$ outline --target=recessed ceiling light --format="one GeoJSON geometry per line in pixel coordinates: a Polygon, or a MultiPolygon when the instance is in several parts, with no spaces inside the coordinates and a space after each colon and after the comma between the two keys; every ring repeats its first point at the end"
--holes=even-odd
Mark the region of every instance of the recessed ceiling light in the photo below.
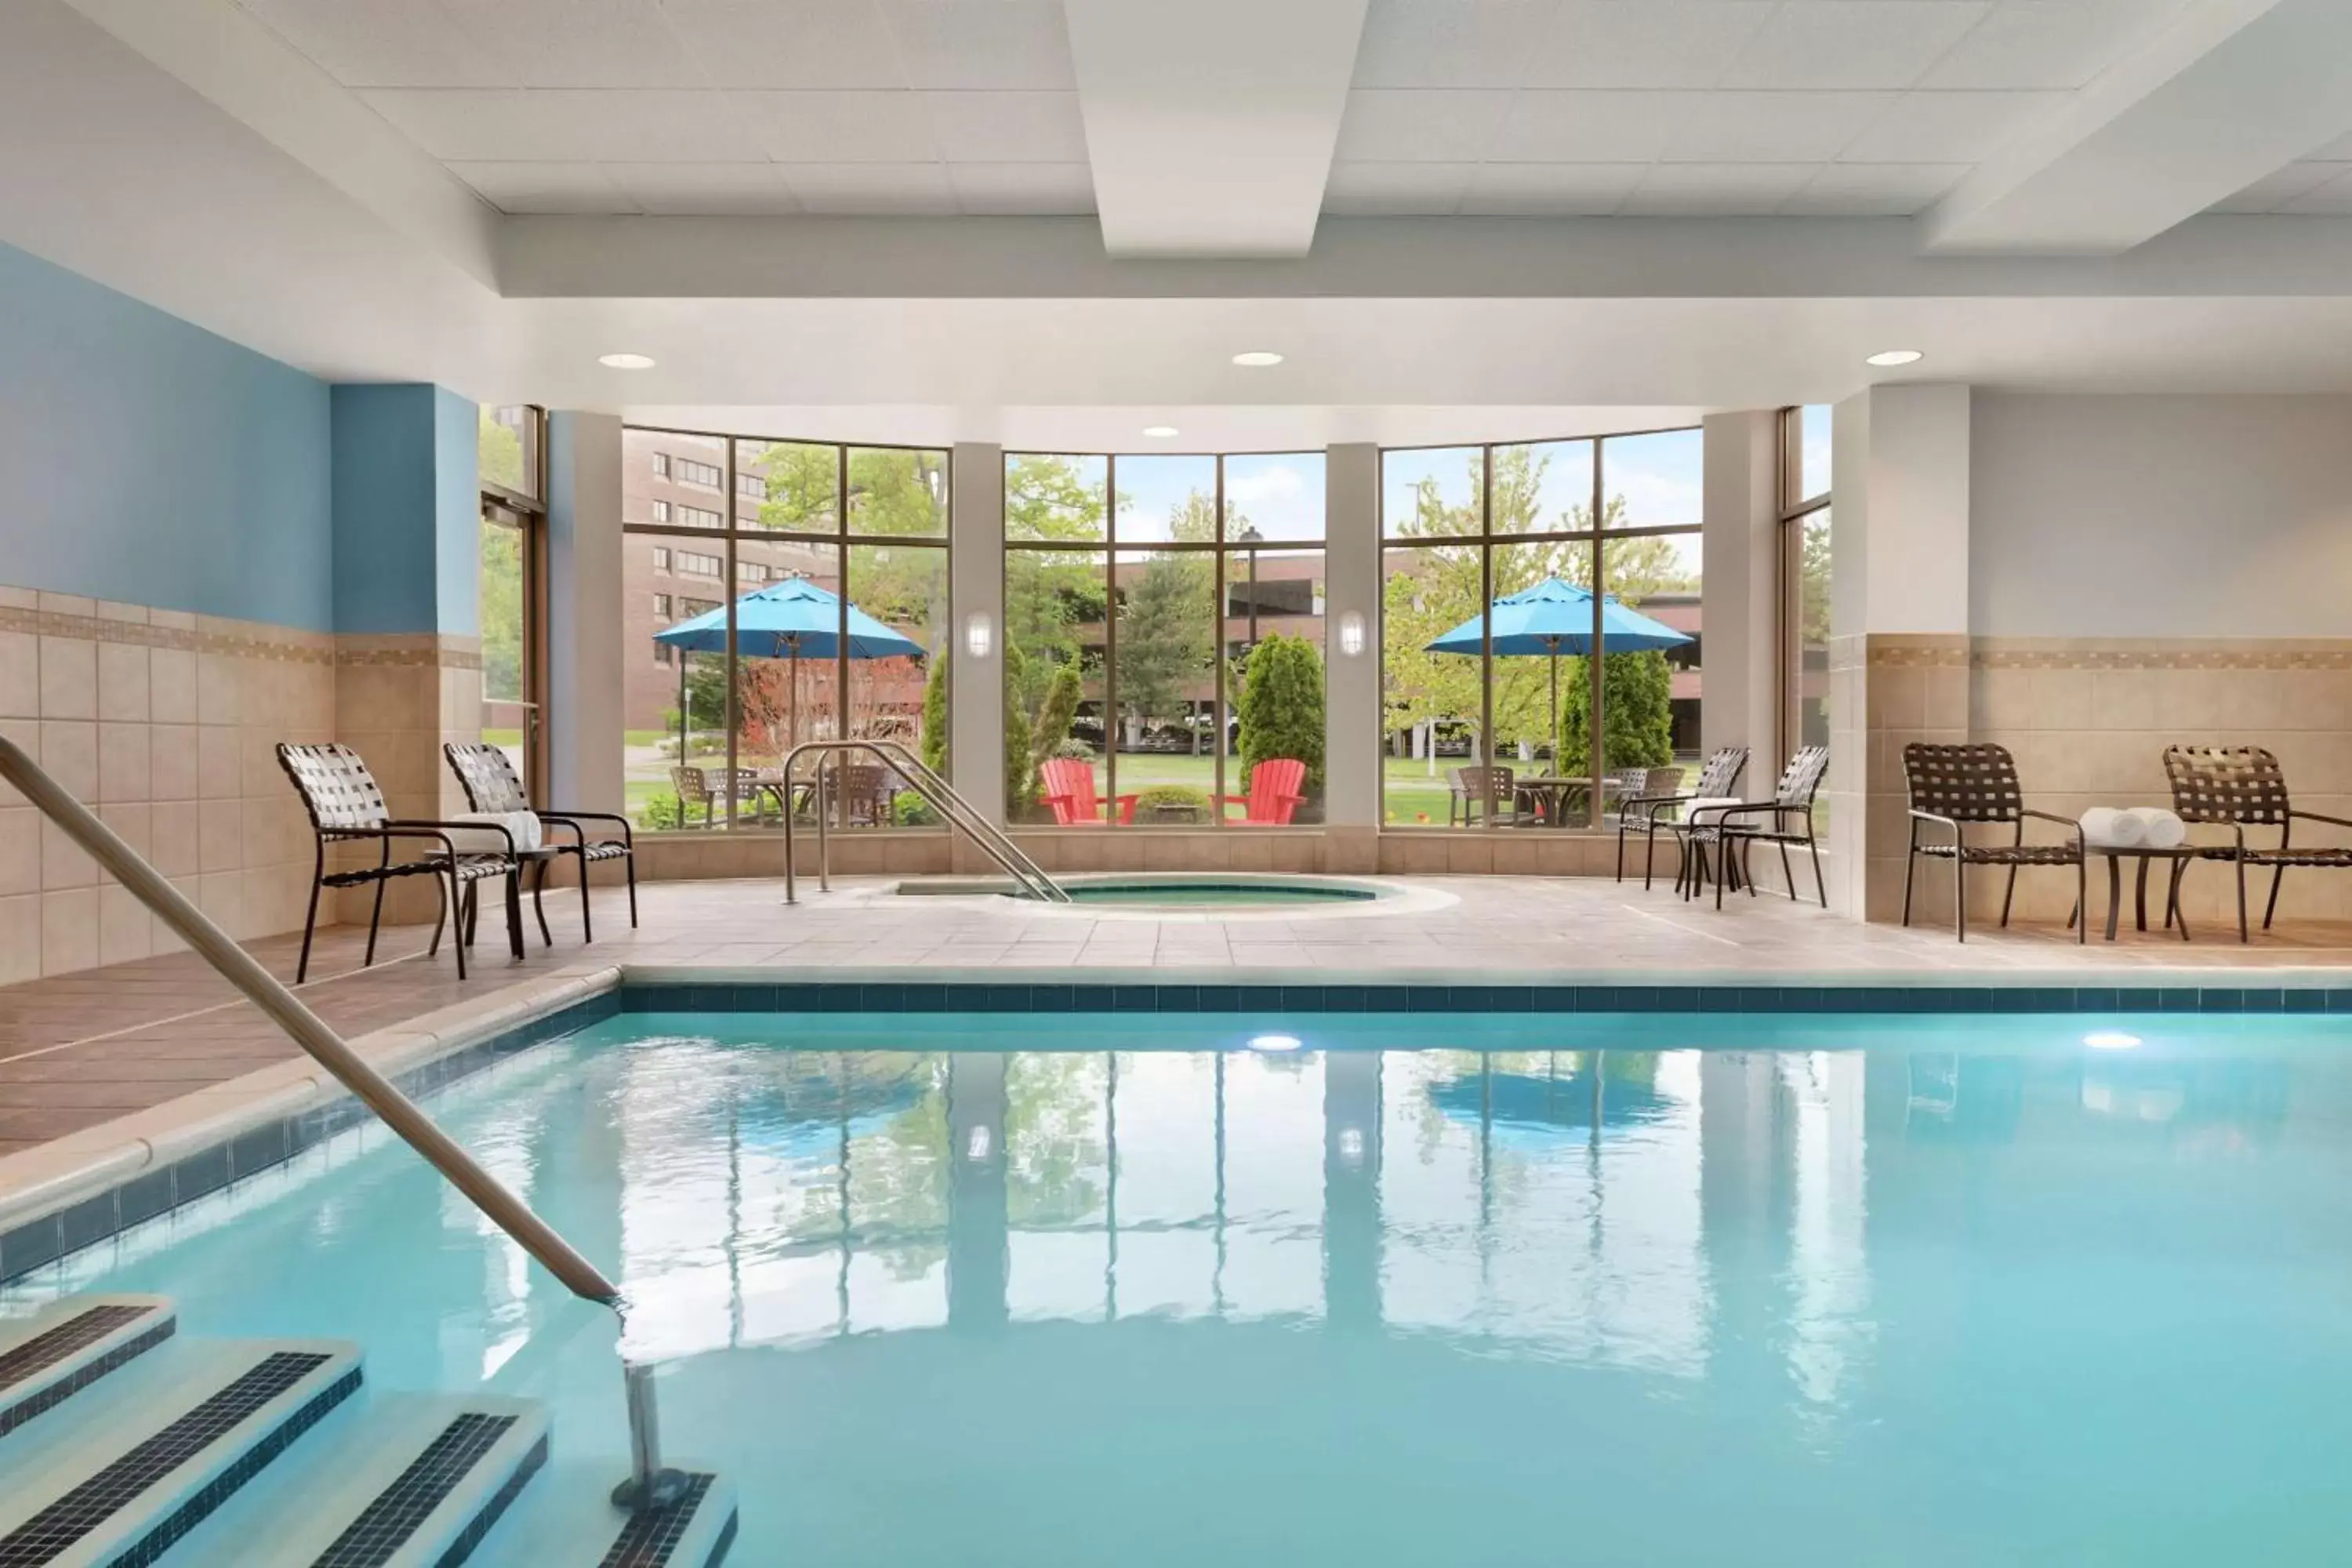
{"type": "Polygon", "coordinates": [[[1302,1042],[1297,1037],[1277,1034],[1266,1034],[1251,1037],[1248,1042],[1249,1048],[1256,1051],[1279,1053],[1298,1051],[1302,1047],[1302,1042]]]}
{"type": "Polygon", "coordinates": [[[653,368],[656,363],[651,357],[640,353],[614,353],[599,356],[599,363],[606,367],[624,370],[641,370],[653,368]]]}
{"type": "Polygon", "coordinates": [[[1242,352],[1234,355],[1232,363],[1238,366],[1250,367],[1268,367],[1283,363],[1284,356],[1277,353],[1261,350],[1242,352]]]}
{"type": "Polygon", "coordinates": [[[2142,1044],[2140,1037],[2124,1031],[2105,1030],[2091,1032],[2084,1037],[2084,1044],[2093,1048],[2112,1050],[2136,1048],[2142,1044]]]}
{"type": "Polygon", "coordinates": [[[1141,433],[1145,437],[1154,438],[1170,438],[1180,435],[1179,429],[1173,426],[1157,425],[1144,427],[1141,433]]]}
{"type": "Polygon", "coordinates": [[[1865,362],[1869,365],[1879,367],[1895,367],[1908,365],[1918,362],[1924,358],[1923,352],[1915,350],[1892,350],[1868,355],[1865,362]]]}

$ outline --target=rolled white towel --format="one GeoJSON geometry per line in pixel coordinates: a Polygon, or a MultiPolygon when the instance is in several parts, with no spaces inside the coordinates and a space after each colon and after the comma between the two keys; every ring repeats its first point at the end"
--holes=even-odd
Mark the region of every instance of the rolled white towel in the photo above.
{"type": "Polygon", "coordinates": [[[2084,813],[2080,820],[2080,826],[2085,844],[2116,847],[2133,847],[2142,843],[2147,826],[2129,810],[2106,807],[2095,807],[2084,813]]]}
{"type": "Polygon", "coordinates": [[[2184,821],[2172,811],[2162,808],[2137,807],[2125,814],[2137,821],[2141,826],[2140,843],[2149,848],[2162,850],[2176,848],[2185,842],[2186,829],[2184,821]]]}
{"type": "Polygon", "coordinates": [[[505,829],[516,852],[527,852],[541,847],[541,824],[534,812],[506,813],[464,813],[448,819],[456,823],[484,823],[484,828],[454,828],[448,835],[459,853],[504,854],[509,849],[509,837],[489,830],[489,825],[505,829]]]}
{"type": "MultiPolygon", "coordinates": [[[[1682,809],[1685,821],[1698,821],[1696,814],[1701,808],[1731,806],[1741,804],[1740,798],[1736,796],[1711,797],[1700,796],[1685,803],[1682,809]]],[[[1711,816],[1706,819],[1710,825],[1721,820],[1720,816],[1711,816]]]]}

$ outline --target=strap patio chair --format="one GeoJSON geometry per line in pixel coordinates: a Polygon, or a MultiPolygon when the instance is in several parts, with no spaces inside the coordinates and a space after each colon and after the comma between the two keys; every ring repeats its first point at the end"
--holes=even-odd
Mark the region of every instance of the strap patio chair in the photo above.
{"type": "Polygon", "coordinates": [[[1770,843],[1778,848],[1790,898],[1799,898],[1789,853],[1791,845],[1805,847],[1811,858],[1819,900],[1826,910],[1826,892],[1813,820],[1813,802],[1823,782],[1829,760],[1828,746],[1810,746],[1799,750],[1782,771],[1770,801],[1692,806],[1687,823],[1667,826],[1683,840],[1685,866],[1681,882],[1685,898],[1695,897],[1698,881],[1707,875],[1705,852],[1710,843],[1717,848],[1714,899],[1719,910],[1726,887],[1737,879],[1754,896],[1753,878],[1748,874],[1748,858],[1755,843],[1770,843]]]}
{"type": "Polygon", "coordinates": [[[1482,807],[1487,816],[1516,826],[1519,818],[1515,784],[1516,773],[1510,766],[1473,764],[1450,769],[1449,783],[1448,827],[1455,826],[1458,810],[1461,826],[1475,826],[1477,811],[1482,807]]]}
{"type": "Polygon", "coordinates": [[[497,825],[393,818],[379,784],[357,752],[340,744],[280,743],[275,748],[279,761],[305,806],[315,834],[314,872],[296,983],[305,982],[322,889],[373,884],[375,889],[363,965],[373,965],[386,884],[408,876],[431,876],[441,897],[428,956],[436,955],[444,926],[451,925],[459,978],[466,978],[466,951],[477,924],[478,883],[494,879],[505,879],[509,946],[516,961],[523,957],[520,901],[520,868],[511,835],[497,825]],[[381,848],[378,862],[337,872],[326,869],[328,845],[344,842],[374,843],[381,848]],[[508,846],[504,851],[459,850],[456,835],[465,835],[469,841],[494,834],[508,846]],[[427,843],[438,846],[414,858],[394,861],[394,844],[427,843]]]}
{"type": "Polygon", "coordinates": [[[541,847],[526,857],[537,864],[531,896],[542,937],[551,946],[541,900],[549,865],[567,857],[576,861],[583,906],[583,942],[593,941],[588,866],[617,859],[625,864],[632,930],[638,924],[632,825],[618,814],[566,810],[540,811],[530,806],[511,760],[502,748],[487,742],[447,742],[443,751],[474,812],[499,814],[530,812],[541,823],[541,847]],[[587,840],[585,824],[610,824],[621,837],[587,840]],[[569,842],[547,836],[554,828],[570,832],[569,842]]]}
{"type": "MultiPolygon", "coordinates": [[[[2294,824],[2301,820],[2352,829],[2352,821],[2293,807],[2281,764],[2273,753],[2264,748],[2175,745],[2167,747],[2163,758],[2177,813],[2185,823],[2224,826],[2232,829],[2232,843],[2200,847],[2197,858],[2231,862],[2236,868],[2239,930],[2242,942],[2249,942],[2246,868],[2269,867],[2273,874],[2262,924],[2265,931],[2272,928],[2284,869],[2289,868],[2352,868],[2352,847],[2293,845],[2294,824]],[[2245,830],[2248,826],[2279,828],[2276,847],[2248,847],[2245,830]]],[[[2188,860],[2174,861],[2168,899],[2167,924],[2179,915],[2179,892],[2188,860]]]]}
{"type": "Polygon", "coordinates": [[[1706,759],[1693,787],[1684,791],[1668,786],[1619,801],[1616,880],[1624,880],[1624,854],[1628,833],[1638,827],[1644,836],[1643,888],[1651,888],[1654,840],[1661,824],[1672,828],[1676,814],[1694,800],[1711,798],[1721,799],[1733,796],[1749,757],[1749,748],[1738,746],[1719,748],[1706,759]]]}
{"type": "Polygon", "coordinates": [[[698,805],[703,809],[703,827],[712,827],[719,793],[711,788],[709,771],[703,767],[691,765],[673,765],[670,771],[674,786],[680,803],[679,827],[688,826],[691,810],[698,805]]]}
{"type": "Polygon", "coordinates": [[[1916,860],[1923,856],[1953,862],[1957,938],[1965,942],[1967,924],[1966,868],[1972,865],[2006,866],[2009,871],[2000,922],[2004,929],[2009,923],[2019,868],[2072,866],[2077,870],[2076,939],[2079,944],[2088,936],[2087,858],[2078,821],[2025,806],[2013,759],[2007,748],[1995,743],[1944,744],[1912,742],[1904,747],[1904,763],[1909,799],[1909,842],[1906,854],[1902,924],[1909,925],[1916,860]],[[1964,828],[1971,824],[2013,825],[2013,841],[2006,845],[1968,844],[1964,828]],[[2028,819],[2046,820],[2070,831],[2065,844],[2026,844],[2023,837],[2028,819]],[[1939,827],[1950,831],[1950,842],[1922,841],[1922,827],[1939,827]]]}

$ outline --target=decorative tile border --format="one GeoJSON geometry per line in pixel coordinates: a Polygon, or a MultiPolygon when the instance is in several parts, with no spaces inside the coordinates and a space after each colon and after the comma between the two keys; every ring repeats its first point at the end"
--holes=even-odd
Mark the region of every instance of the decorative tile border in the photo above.
{"type": "Polygon", "coordinates": [[[155,621],[0,605],[0,629],[43,637],[79,639],[98,643],[210,653],[229,657],[325,666],[333,663],[335,654],[327,635],[266,627],[236,633],[200,626],[195,616],[152,612],[172,616],[168,621],[155,621]]]}
{"type": "Polygon", "coordinates": [[[2352,639],[2089,638],[1981,637],[1927,636],[1872,635],[1864,639],[1865,662],[1872,668],[1923,668],[2111,670],[2352,670],[2352,639]]]}
{"type": "Polygon", "coordinates": [[[424,633],[415,634],[340,636],[335,640],[332,658],[337,666],[458,668],[478,670],[483,667],[479,638],[447,634],[424,633]]]}

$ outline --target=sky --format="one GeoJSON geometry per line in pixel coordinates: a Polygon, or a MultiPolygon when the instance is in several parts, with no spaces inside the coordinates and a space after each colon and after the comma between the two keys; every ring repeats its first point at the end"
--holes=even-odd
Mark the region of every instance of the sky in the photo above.
{"type": "MultiPolygon", "coordinates": [[[[1265,540],[1322,540],[1325,532],[1325,455],[1320,452],[1229,456],[1224,461],[1228,512],[1255,527],[1265,540]]],[[[1193,489],[1213,498],[1216,489],[1216,459],[1213,456],[1121,455],[1118,466],[1118,489],[1127,501],[1118,520],[1118,534],[1121,542],[1168,539],[1170,517],[1193,489]]]]}

